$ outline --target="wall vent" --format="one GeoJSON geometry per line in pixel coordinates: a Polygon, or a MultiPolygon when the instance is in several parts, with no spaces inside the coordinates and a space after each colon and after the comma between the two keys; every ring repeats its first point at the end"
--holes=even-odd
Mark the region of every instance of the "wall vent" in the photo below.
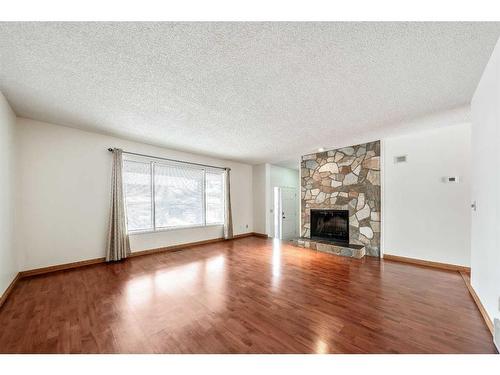
{"type": "Polygon", "coordinates": [[[394,162],[395,164],[399,163],[403,163],[407,162],[407,155],[401,155],[399,156],[395,156],[394,158],[394,162]]]}
{"type": "Polygon", "coordinates": [[[442,182],[447,183],[459,183],[460,181],[460,180],[459,176],[447,176],[442,178],[442,182]]]}

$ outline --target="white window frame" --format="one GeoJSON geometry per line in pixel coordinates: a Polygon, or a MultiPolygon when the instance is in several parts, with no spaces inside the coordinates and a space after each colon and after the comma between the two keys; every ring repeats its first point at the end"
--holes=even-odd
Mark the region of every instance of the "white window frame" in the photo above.
{"type": "MultiPolygon", "coordinates": [[[[198,166],[189,163],[168,161],[165,160],[142,156],[124,155],[123,160],[125,162],[129,161],[142,163],[146,164],[149,163],[151,176],[151,206],[152,228],[146,229],[128,230],[128,216],[126,213],[127,231],[131,234],[150,233],[183,229],[224,226],[226,218],[223,214],[223,221],[219,223],[213,223],[207,224],[206,219],[206,212],[207,208],[206,197],[206,175],[207,171],[221,173],[223,181],[222,188],[222,206],[223,212],[225,212],[225,175],[222,169],[198,166]],[[194,169],[203,171],[202,196],[202,224],[163,227],[157,227],[156,224],[155,174],[155,167],[156,165],[184,167],[185,168],[194,169]]],[[[125,182],[122,178],[123,190],[126,198],[125,182]]],[[[122,174],[123,172],[123,165],[122,167],[122,174]]]]}

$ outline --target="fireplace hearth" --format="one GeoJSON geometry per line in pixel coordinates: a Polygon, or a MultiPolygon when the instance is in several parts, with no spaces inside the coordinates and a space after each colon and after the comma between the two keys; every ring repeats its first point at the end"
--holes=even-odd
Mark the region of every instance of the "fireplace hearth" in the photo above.
{"type": "Polygon", "coordinates": [[[310,213],[311,215],[311,239],[331,241],[332,242],[342,244],[349,244],[349,214],[347,210],[323,209],[311,209],[310,213]]]}

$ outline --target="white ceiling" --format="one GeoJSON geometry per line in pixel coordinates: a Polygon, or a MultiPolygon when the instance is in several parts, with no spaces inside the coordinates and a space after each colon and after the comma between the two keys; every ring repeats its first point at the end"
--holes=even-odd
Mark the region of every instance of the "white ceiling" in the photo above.
{"type": "Polygon", "coordinates": [[[360,135],[388,131],[402,121],[468,104],[500,32],[500,23],[0,23],[0,87],[18,116],[104,133],[166,147],[250,163],[277,162],[294,158],[323,146],[346,146],[360,135]]]}

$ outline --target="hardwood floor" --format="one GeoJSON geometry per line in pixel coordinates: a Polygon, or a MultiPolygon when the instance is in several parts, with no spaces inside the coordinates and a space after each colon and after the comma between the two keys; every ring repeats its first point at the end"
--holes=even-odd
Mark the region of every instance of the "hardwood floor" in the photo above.
{"type": "Polygon", "coordinates": [[[266,239],[251,237],[237,240],[194,247],[180,251],[138,257],[114,264],[100,264],[21,280],[0,312],[0,352],[5,353],[495,353],[492,338],[459,273],[369,258],[358,260],[325,254],[266,239]]]}

